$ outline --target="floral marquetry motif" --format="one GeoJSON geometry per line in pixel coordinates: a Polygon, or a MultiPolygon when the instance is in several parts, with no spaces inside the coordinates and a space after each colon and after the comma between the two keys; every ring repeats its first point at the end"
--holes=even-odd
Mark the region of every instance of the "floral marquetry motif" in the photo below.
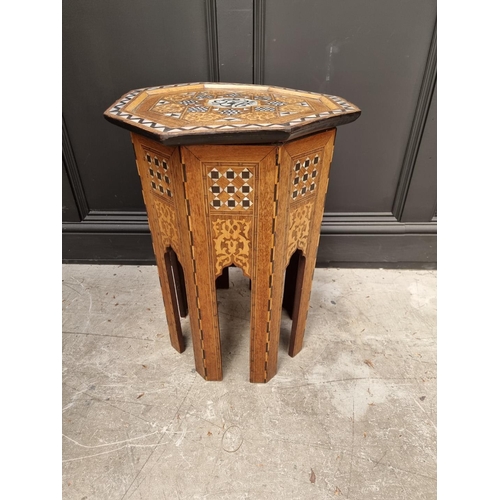
{"type": "Polygon", "coordinates": [[[168,204],[155,198],[154,202],[155,210],[157,214],[159,229],[163,244],[166,246],[172,246],[175,250],[179,250],[178,228],[176,218],[176,214],[173,208],[168,204]]]}
{"type": "Polygon", "coordinates": [[[240,220],[234,219],[217,219],[212,221],[213,241],[215,252],[215,270],[216,276],[220,275],[224,267],[234,264],[241,268],[246,276],[250,277],[251,227],[251,219],[240,220]]]}
{"type": "Polygon", "coordinates": [[[309,236],[311,219],[313,210],[313,201],[309,201],[308,203],[301,204],[293,210],[291,212],[289,216],[288,234],[287,253],[287,262],[289,261],[291,256],[296,249],[301,249],[304,253],[307,249],[307,245],[309,236]]]}

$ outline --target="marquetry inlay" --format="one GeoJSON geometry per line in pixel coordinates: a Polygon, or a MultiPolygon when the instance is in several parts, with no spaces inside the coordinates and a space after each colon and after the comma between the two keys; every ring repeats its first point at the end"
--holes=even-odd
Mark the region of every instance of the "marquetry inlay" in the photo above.
{"type": "Polygon", "coordinates": [[[212,223],[213,238],[215,253],[215,270],[216,276],[220,275],[224,267],[234,264],[242,269],[245,275],[251,276],[250,270],[251,250],[251,239],[252,219],[222,219],[216,218],[212,223]]]}
{"type": "Polygon", "coordinates": [[[173,197],[173,193],[169,171],[168,159],[154,152],[145,149],[144,157],[147,163],[147,172],[149,176],[149,182],[151,189],[157,194],[169,198],[173,197]]]}
{"type": "Polygon", "coordinates": [[[177,252],[179,248],[178,232],[179,232],[176,218],[176,214],[174,208],[160,199],[155,199],[154,204],[158,220],[159,229],[163,244],[166,246],[172,246],[177,252]]]}
{"type": "Polygon", "coordinates": [[[160,114],[164,117],[178,120],[177,126],[189,124],[208,124],[217,123],[235,126],[243,123],[248,124],[249,122],[266,126],[271,122],[275,123],[303,118],[309,115],[341,109],[341,107],[335,103],[329,105],[311,97],[288,95],[277,89],[272,92],[229,92],[225,90],[212,89],[211,91],[169,93],[168,97],[162,97],[150,107],[149,111],[160,114]]]}
{"type": "Polygon", "coordinates": [[[183,143],[196,143],[196,136],[210,136],[216,142],[221,141],[227,143],[227,136],[235,137],[232,143],[238,143],[241,138],[246,137],[243,142],[266,143],[285,139],[293,134],[304,135],[307,131],[301,132],[303,126],[315,122],[321,122],[316,130],[324,130],[334,128],[337,122],[341,124],[355,120],[360,114],[359,108],[341,97],[273,86],[228,84],[224,83],[194,83],[144,88],[131,91],[125,95],[105,112],[105,117],[120,126],[141,130],[165,144],[170,143],[174,144],[178,137],[183,137],[183,143]]]}
{"type": "Polygon", "coordinates": [[[254,202],[254,175],[253,168],[234,166],[207,166],[208,195],[209,203],[212,210],[229,210],[234,211],[243,210],[245,211],[250,210],[254,202]]]}
{"type": "Polygon", "coordinates": [[[311,155],[308,155],[301,159],[296,159],[293,166],[292,179],[292,184],[291,197],[294,199],[299,199],[306,195],[315,191],[317,186],[317,177],[319,172],[320,160],[321,159],[319,154],[315,154],[311,155]]]}
{"type": "Polygon", "coordinates": [[[305,252],[307,249],[309,235],[310,223],[313,211],[314,201],[310,201],[299,205],[290,212],[288,228],[287,253],[286,261],[288,262],[294,251],[298,248],[305,252]]]}

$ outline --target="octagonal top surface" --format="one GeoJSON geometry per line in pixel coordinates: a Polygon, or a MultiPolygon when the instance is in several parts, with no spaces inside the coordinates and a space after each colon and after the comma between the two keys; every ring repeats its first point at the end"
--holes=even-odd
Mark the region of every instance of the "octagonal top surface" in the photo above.
{"type": "Polygon", "coordinates": [[[219,83],[190,83],[146,88],[129,91],[104,112],[105,118],[118,125],[166,144],[198,144],[209,143],[216,144],[269,143],[289,140],[311,133],[326,130],[356,120],[361,112],[359,108],[341,97],[271,86],[219,83]]]}

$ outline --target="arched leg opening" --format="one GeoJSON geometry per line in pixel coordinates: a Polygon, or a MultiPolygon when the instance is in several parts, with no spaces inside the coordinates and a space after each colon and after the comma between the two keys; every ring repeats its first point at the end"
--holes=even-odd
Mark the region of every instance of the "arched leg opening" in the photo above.
{"type": "Polygon", "coordinates": [[[216,283],[215,281],[216,289],[228,289],[229,287],[229,267],[225,267],[223,270],[221,275],[216,278],[216,283]]]}
{"type": "Polygon", "coordinates": [[[182,266],[179,261],[175,252],[170,247],[168,251],[172,271],[176,294],[179,312],[180,316],[184,318],[188,315],[188,306],[185,282],[184,274],[182,266]]]}
{"type": "Polygon", "coordinates": [[[164,273],[163,277],[160,268],[160,281],[162,288],[163,297],[169,331],[170,338],[172,346],[179,352],[184,352],[185,346],[180,321],[180,315],[187,315],[187,305],[183,275],[182,268],[173,249],[168,247],[164,256],[164,273]]]}
{"type": "Polygon", "coordinates": [[[313,276],[314,266],[311,266],[301,250],[297,250],[291,258],[286,277],[288,279],[289,289],[285,294],[287,294],[286,308],[292,319],[292,324],[289,347],[289,355],[293,357],[302,349],[303,340],[313,276]]]}
{"type": "Polygon", "coordinates": [[[223,372],[233,378],[238,371],[237,377],[244,376],[244,372],[233,368],[238,365],[243,366],[248,358],[250,337],[249,333],[251,294],[247,287],[248,280],[240,267],[232,265],[225,268],[221,276],[227,275],[227,287],[218,287],[216,282],[221,347],[223,372]]]}
{"type": "Polygon", "coordinates": [[[296,250],[291,257],[288,265],[286,271],[284,289],[283,303],[283,307],[288,314],[290,318],[293,318],[293,314],[295,297],[297,281],[297,276],[299,264],[300,257],[302,254],[302,250],[296,250]]]}

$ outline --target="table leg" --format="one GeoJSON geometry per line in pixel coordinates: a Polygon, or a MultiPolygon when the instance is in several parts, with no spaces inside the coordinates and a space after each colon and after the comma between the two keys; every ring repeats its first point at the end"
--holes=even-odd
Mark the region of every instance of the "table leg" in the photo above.
{"type": "Polygon", "coordinates": [[[288,183],[280,181],[281,170],[278,155],[268,156],[260,164],[259,206],[256,220],[257,228],[254,244],[253,263],[251,282],[251,330],[250,353],[250,381],[256,383],[266,383],[277,373],[277,366],[283,296],[283,288],[285,269],[285,238],[286,210],[278,210],[279,203],[286,203],[286,197],[288,193],[288,183]]]}
{"type": "Polygon", "coordinates": [[[161,258],[161,251],[157,259],[159,275],[165,309],[171,344],[178,352],[182,353],[185,349],[180,320],[179,309],[179,305],[176,294],[175,287],[174,277],[172,269],[172,261],[175,254],[170,247],[164,254],[164,259],[161,258]]]}
{"type": "MultiPolygon", "coordinates": [[[[298,150],[300,142],[292,143],[285,147],[293,159],[293,167],[295,176],[294,181],[299,187],[302,178],[302,182],[307,182],[314,178],[313,184],[310,184],[309,192],[314,194],[308,199],[297,196],[298,202],[291,207],[289,219],[289,253],[296,248],[300,249],[291,255],[289,269],[289,278],[287,275],[288,296],[285,303],[287,310],[292,312],[292,330],[290,334],[289,355],[294,356],[298,354],[302,348],[315,266],[326,194],[328,186],[328,176],[333,153],[333,148],[335,137],[335,131],[322,133],[305,140],[309,143],[310,153],[305,154],[298,150]]],[[[307,192],[305,185],[301,192],[307,192]]]]}
{"type": "Polygon", "coordinates": [[[209,381],[215,381],[222,380],[222,370],[220,338],[215,280],[209,271],[209,267],[203,263],[203,250],[192,247],[193,252],[192,271],[190,275],[186,271],[186,287],[189,306],[189,313],[196,370],[204,378],[209,381]]]}
{"type": "Polygon", "coordinates": [[[189,148],[182,148],[181,157],[182,186],[184,193],[184,202],[182,217],[179,218],[181,232],[187,236],[183,240],[184,268],[195,363],[196,369],[200,375],[209,381],[223,380],[220,337],[216,288],[216,279],[211,248],[213,243],[211,233],[211,223],[205,197],[199,194],[204,192],[206,179],[199,158],[193,154],[189,148]]]}

